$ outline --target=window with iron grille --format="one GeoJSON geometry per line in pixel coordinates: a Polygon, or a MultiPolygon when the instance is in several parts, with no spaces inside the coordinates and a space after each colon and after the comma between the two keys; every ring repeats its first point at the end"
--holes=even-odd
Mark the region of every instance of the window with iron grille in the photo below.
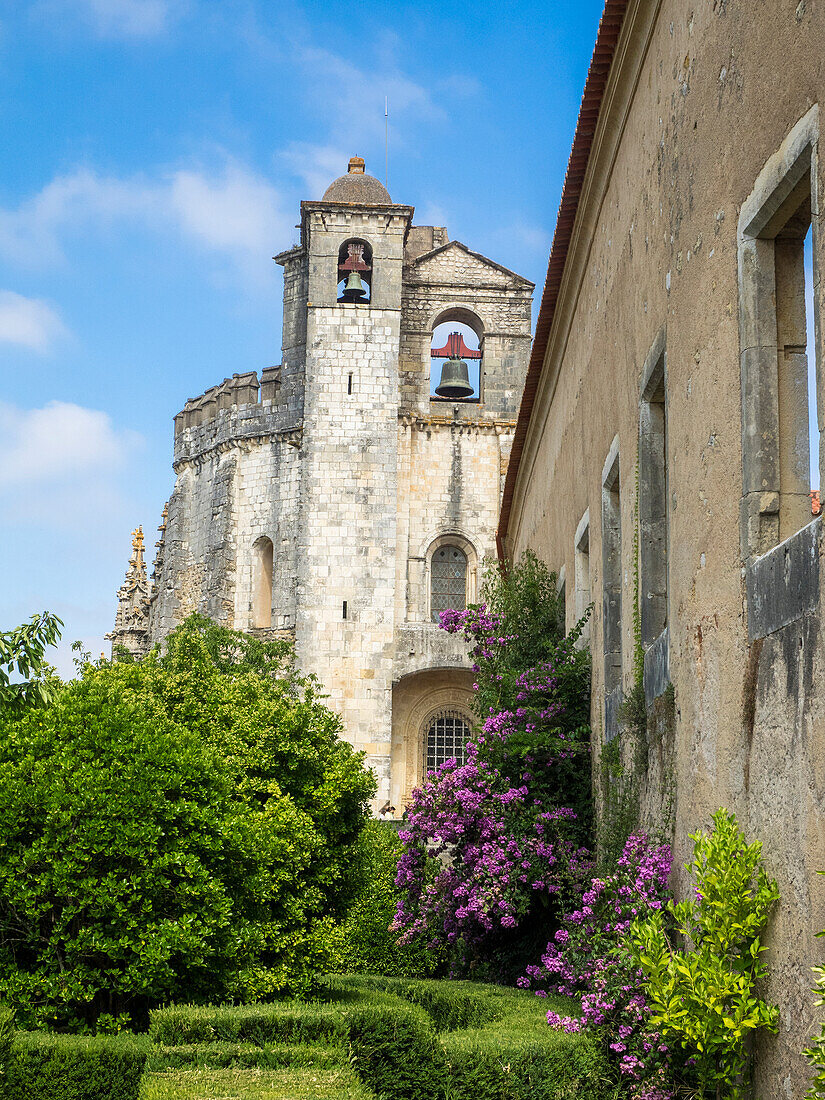
{"type": "Polygon", "coordinates": [[[466,762],[466,744],[470,737],[470,725],[466,718],[457,711],[441,711],[430,719],[426,732],[426,773],[433,772],[448,759],[455,758],[460,766],[466,762]]]}
{"type": "Polygon", "coordinates": [[[467,558],[464,552],[456,546],[449,545],[439,547],[433,554],[431,562],[431,613],[433,622],[438,622],[440,613],[446,610],[464,610],[466,606],[466,588],[467,558]]]}

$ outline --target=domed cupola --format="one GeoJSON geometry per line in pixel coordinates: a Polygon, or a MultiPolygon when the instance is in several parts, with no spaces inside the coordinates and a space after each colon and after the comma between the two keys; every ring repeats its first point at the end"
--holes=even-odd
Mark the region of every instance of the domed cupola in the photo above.
{"type": "Polygon", "coordinates": [[[325,192],[321,201],[359,205],[379,205],[392,204],[391,196],[378,179],[365,173],[365,160],[360,157],[352,157],[349,161],[347,174],[339,177],[331,183],[325,192]]]}

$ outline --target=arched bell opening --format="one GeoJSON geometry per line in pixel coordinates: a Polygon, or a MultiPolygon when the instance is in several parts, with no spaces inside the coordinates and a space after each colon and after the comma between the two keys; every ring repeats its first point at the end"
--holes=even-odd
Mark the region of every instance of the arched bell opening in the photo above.
{"type": "Polygon", "coordinates": [[[373,260],[372,249],[365,240],[351,239],[342,244],[339,250],[337,269],[338,280],[337,289],[337,302],[351,304],[368,303],[371,299],[373,260]]]}
{"type": "Polygon", "coordinates": [[[430,348],[431,369],[430,392],[431,400],[464,401],[480,401],[483,353],[483,327],[479,319],[467,309],[457,309],[441,314],[434,325],[430,348]]]}

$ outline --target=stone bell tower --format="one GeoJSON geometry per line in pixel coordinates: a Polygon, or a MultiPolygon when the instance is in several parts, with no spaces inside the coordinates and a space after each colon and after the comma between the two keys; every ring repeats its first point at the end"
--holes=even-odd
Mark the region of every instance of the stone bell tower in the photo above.
{"type": "Polygon", "coordinates": [[[353,156],[346,174],[335,180],[319,200],[301,203],[301,242],[274,258],[284,272],[282,362],[230,377],[188,401],[175,418],[174,453],[175,487],[164,514],[148,608],[150,626],[135,634],[131,600],[147,611],[142,586],[122,597],[112,642],[129,644],[135,655],[160,642],[192,611],[262,638],[293,640],[301,672],[314,675],[343,722],[343,737],[365,755],[379,782],[375,810],[388,802],[399,812],[425,774],[448,758],[463,756],[472,724],[472,670],[464,640],[439,629],[439,613],[476,600],[484,560],[494,554],[501,494],[529,352],[532,283],[448,236],[446,227],[412,225],[413,206],[394,204],[385,187],[353,156]]]}
{"type": "Polygon", "coordinates": [[[398,497],[399,348],[404,246],[414,208],[394,203],[380,181],[364,173],[364,160],[351,158],[348,173],[331,184],[320,201],[302,202],[303,262],[307,267],[305,390],[303,438],[304,472],[297,552],[299,613],[296,619],[296,651],[303,671],[314,673],[339,702],[349,740],[365,753],[379,780],[379,797],[389,797],[398,497]]]}

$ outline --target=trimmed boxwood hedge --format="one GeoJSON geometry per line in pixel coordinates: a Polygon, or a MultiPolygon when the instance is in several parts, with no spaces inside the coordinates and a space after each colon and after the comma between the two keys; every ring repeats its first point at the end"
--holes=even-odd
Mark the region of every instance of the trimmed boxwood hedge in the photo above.
{"type": "Polygon", "coordinates": [[[141,1080],[147,1058],[148,1045],[131,1037],[79,1036],[21,1032],[15,1035],[6,1068],[5,1091],[6,1100],[138,1100],[141,1080]]]}
{"type": "Polygon", "coordinates": [[[186,1044],[225,1042],[235,1043],[246,1042],[262,1046],[273,1043],[330,1041],[344,1043],[346,1034],[346,1024],[340,1008],[333,1004],[288,1001],[268,1004],[210,1006],[176,1005],[153,1011],[150,1016],[149,1035],[154,1042],[171,1046],[186,1044]]]}

